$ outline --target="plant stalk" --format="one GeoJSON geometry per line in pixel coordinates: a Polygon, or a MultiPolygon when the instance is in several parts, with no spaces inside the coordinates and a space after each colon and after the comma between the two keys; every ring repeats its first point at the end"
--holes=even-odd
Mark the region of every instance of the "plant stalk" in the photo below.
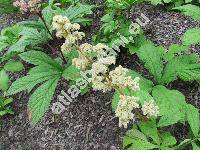
{"type": "Polygon", "coordinates": [[[196,137],[196,138],[190,140],[177,146],[173,147],[173,150],[181,150],[182,149],[189,144],[191,144],[193,142],[197,141],[200,137],[196,137]]]}
{"type": "MultiPolygon", "coordinates": [[[[54,38],[54,37],[50,31],[46,23],[45,19],[44,19],[42,14],[41,11],[37,13],[38,16],[42,21],[43,22],[48,33],[51,37],[53,40],[54,38]]],[[[62,59],[65,64],[67,64],[67,62],[62,51],[59,49],[57,50],[60,52],[62,59]]],[[[52,46],[48,44],[49,47],[53,50],[54,50],[52,46]]]]}
{"type": "Polygon", "coordinates": [[[54,37],[50,31],[43,16],[40,10],[37,14],[38,16],[42,21],[43,22],[48,33],[52,38],[53,40],[54,38],[54,37]]]}

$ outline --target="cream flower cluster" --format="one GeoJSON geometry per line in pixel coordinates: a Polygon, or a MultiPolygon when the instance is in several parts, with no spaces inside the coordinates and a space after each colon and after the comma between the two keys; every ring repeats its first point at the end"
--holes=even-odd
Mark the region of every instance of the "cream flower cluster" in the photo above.
{"type": "Polygon", "coordinates": [[[139,85],[139,81],[140,79],[141,78],[137,77],[133,80],[131,76],[127,76],[128,70],[127,68],[123,68],[121,65],[117,67],[116,66],[115,70],[111,71],[109,74],[110,77],[112,81],[112,83],[120,88],[130,87],[133,91],[136,91],[140,89],[139,85]]]}
{"type": "Polygon", "coordinates": [[[120,118],[119,119],[119,127],[125,126],[123,127],[127,128],[127,125],[130,121],[131,120],[135,121],[135,116],[132,112],[132,111],[134,108],[138,108],[140,107],[138,103],[138,97],[131,96],[121,95],[120,96],[120,100],[119,100],[117,108],[115,112],[116,117],[120,118]]]}
{"type": "Polygon", "coordinates": [[[83,70],[85,70],[90,63],[86,57],[79,53],[79,57],[78,58],[74,58],[72,61],[72,63],[75,67],[76,65],[76,68],[83,70]]]}
{"type": "Polygon", "coordinates": [[[132,120],[135,121],[135,115],[131,112],[135,109],[141,109],[143,113],[143,115],[147,116],[147,118],[154,117],[158,117],[159,113],[159,109],[157,105],[155,104],[154,100],[151,100],[148,102],[145,101],[141,108],[138,102],[139,100],[139,98],[138,97],[130,96],[120,95],[120,99],[118,103],[117,109],[115,110],[115,114],[119,119],[119,127],[125,126],[123,127],[127,128],[127,124],[132,120]]]}
{"type": "Polygon", "coordinates": [[[154,101],[155,100],[150,100],[149,102],[145,101],[142,107],[142,109],[143,115],[147,115],[148,118],[153,117],[158,117],[159,113],[159,107],[157,106],[156,105],[154,101]]]}
{"type": "Polygon", "coordinates": [[[93,51],[96,52],[98,58],[99,57],[106,55],[105,54],[105,49],[106,49],[110,48],[106,45],[102,43],[98,43],[97,45],[93,46],[93,51]]]}
{"type": "Polygon", "coordinates": [[[121,66],[116,67],[115,69],[109,72],[108,68],[111,64],[115,64],[116,60],[116,58],[112,56],[110,56],[103,58],[99,58],[97,62],[95,62],[92,66],[91,73],[92,71],[92,83],[94,83],[96,84],[93,84],[93,88],[97,90],[101,90],[105,92],[110,90],[114,88],[112,87],[117,87],[121,89],[128,87],[130,87],[133,91],[137,91],[140,89],[139,86],[139,79],[141,79],[137,77],[134,79],[132,79],[131,76],[127,76],[128,70],[129,69],[124,68],[121,66]],[[101,76],[98,75],[100,74],[101,76]]]}
{"type": "Polygon", "coordinates": [[[19,7],[22,13],[24,13],[29,12],[27,11],[33,12],[38,10],[40,6],[41,0],[31,0],[27,1],[23,0],[18,0],[16,1],[12,4],[16,7],[19,7]]]}
{"type": "Polygon", "coordinates": [[[107,56],[109,57],[99,57],[97,61],[92,64],[91,73],[92,71],[92,81],[93,85],[92,85],[94,90],[102,90],[104,92],[109,91],[113,88],[112,85],[112,84],[106,75],[108,74],[109,68],[107,68],[111,65],[116,63],[116,58],[112,56],[107,56]]]}
{"type": "Polygon", "coordinates": [[[56,30],[56,36],[60,38],[65,38],[65,43],[61,46],[61,50],[63,51],[70,52],[72,48],[78,41],[78,40],[82,40],[84,36],[86,35],[82,32],[77,31],[80,30],[80,25],[76,23],[72,24],[68,18],[68,17],[60,15],[57,15],[53,17],[53,20],[52,25],[54,30],[56,30]]]}

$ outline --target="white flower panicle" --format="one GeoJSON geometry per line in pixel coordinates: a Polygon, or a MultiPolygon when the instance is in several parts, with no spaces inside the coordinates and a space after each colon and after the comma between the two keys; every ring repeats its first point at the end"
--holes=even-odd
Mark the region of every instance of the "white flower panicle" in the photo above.
{"type": "Polygon", "coordinates": [[[92,78],[94,78],[100,74],[100,73],[104,75],[105,74],[107,73],[107,68],[108,70],[107,66],[101,63],[97,62],[96,62],[92,64],[92,69],[91,70],[92,74],[92,78]]]}
{"type": "Polygon", "coordinates": [[[115,70],[111,71],[109,74],[110,77],[112,81],[112,83],[120,88],[130,87],[133,91],[135,91],[139,90],[139,77],[137,77],[133,80],[131,76],[127,76],[128,70],[129,69],[123,68],[121,65],[117,67],[116,66],[115,70]]]}
{"type": "Polygon", "coordinates": [[[104,92],[106,92],[112,90],[112,87],[110,85],[108,80],[106,79],[104,79],[106,78],[102,76],[98,76],[92,80],[92,86],[94,90],[100,90],[104,92]]]}
{"type": "Polygon", "coordinates": [[[105,76],[108,70],[108,66],[104,64],[99,62],[98,60],[96,63],[95,61],[92,65],[91,71],[92,73],[92,78],[91,76],[92,82],[92,86],[94,90],[102,90],[104,92],[109,91],[113,88],[110,85],[109,81],[108,80],[105,76]]]}
{"type": "Polygon", "coordinates": [[[93,47],[92,46],[91,44],[85,43],[83,44],[81,44],[80,47],[81,50],[86,53],[88,52],[92,52],[93,47]]]}
{"type": "Polygon", "coordinates": [[[69,19],[65,16],[59,15],[57,15],[53,17],[53,21],[52,23],[53,29],[57,31],[56,36],[60,38],[64,37],[66,40],[70,34],[71,35],[75,36],[77,40],[78,40],[84,36],[85,34],[82,32],[78,32],[79,29],[80,31],[80,25],[76,23],[72,24],[69,19]]]}
{"type": "MultiPolygon", "coordinates": [[[[119,127],[124,126],[126,129],[128,124],[132,119],[133,123],[135,120],[135,115],[131,112],[135,109],[141,109],[141,108],[138,102],[140,98],[133,96],[128,96],[124,95],[120,90],[128,87],[132,91],[136,91],[140,90],[139,83],[140,78],[138,77],[132,79],[132,77],[128,75],[129,71],[127,68],[123,68],[121,65],[117,67],[113,70],[109,72],[110,65],[116,64],[116,56],[110,56],[106,55],[106,51],[109,47],[104,44],[100,43],[94,46],[90,45],[92,44],[84,43],[78,46],[78,41],[83,39],[85,35],[83,32],[79,32],[80,28],[80,25],[76,23],[72,24],[68,18],[58,15],[53,17],[53,28],[57,31],[56,36],[60,38],[65,38],[65,41],[61,47],[61,50],[65,52],[70,52],[72,48],[76,48],[79,54],[79,57],[72,60],[72,65],[81,70],[82,71],[86,71],[86,69],[90,69],[91,74],[90,75],[90,79],[94,90],[100,90],[104,92],[112,90],[112,89],[119,90],[121,94],[119,102],[117,108],[115,112],[116,117],[119,117],[119,127]]],[[[148,102],[145,102],[142,108],[142,113],[148,117],[152,117],[152,116],[156,117],[159,115],[159,111],[158,106],[155,105],[153,100],[148,102]]]]}
{"type": "Polygon", "coordinates": [[[90,63],[89,62],[86,57],[81,55],[80,53],[78,58],[74,58],[72,61],[72,64],[77,68],[83,70],[85,70],[90,63]]]}
{"type": "Polygon", "coordinates": [[[105,55],[105,51],[103,50],[110,48],[108,46],[102,43],[98,43],[97,45],[93,46],[93,51],[97,53],[97,57],[101,57],[105,55]]]}
{"type": "Polygon", "coordinates": [[[138,99],[137,97],[132,96],[120,95],[120,100],[119,100],[117,108],[115,112],[116,117],[120,118],[119,119],[119,127],[125,126],[123,127],[127,128],[127,125],[130,121],[131,120],[135,121],[135,118],[133,113],[132,112],[134,108],[139,108],[138,99]]]}
{"type": "Polygon", "coordinates": [[[77,42],[78,40],[82,40],[85,36],[85,33],[76,31],[71,34],[76,38],[77,42]]]}
{"type": "Polygon", "coordinates": [[[153,117],[158,117],[159,113],[159,107],[157,106],[156,105],[154,101],[155,100],[150,100],[149,102],[145,101],[142,107],[142,109],[143,115],[147,115],[148,118],[153,117]]]}
{"type": "Polygon", "coordinates": [[[76,23],[72,24],[68,18],[64,16],[64,17],[61,15],[57,15],[53,17],[53,21],[52,25],[54,30],[56,30],[56,36],[60,38],[65,38],[65,43],[61,46],[61,50],[63,51],[70,52],[72,48],[77,42],[78,40],[82,40],[84,36],[86,35],[82,32],[77,31],[80,30],[80,25],[76,23]]]}
{"type": "Polygon", "coordinates": [[[109,57],[103,57],[98,59],[98,62],[102,64],[107,65],[115,64],[116,62],[116,57],[112,56],[107,56],[109,57]]]}

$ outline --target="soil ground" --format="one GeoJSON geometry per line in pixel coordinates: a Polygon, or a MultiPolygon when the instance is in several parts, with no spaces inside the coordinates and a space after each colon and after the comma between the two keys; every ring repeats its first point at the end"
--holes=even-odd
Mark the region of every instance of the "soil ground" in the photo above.
{"type": "MultiPolygon", "coordinates": [[[[27,147],[33,150],[63,150],[61,149],[70,150],[121,150],[122,138],[126,130],[118,127],[118,122],[113,112],[111,112],[111,104],[112,92],[104,93],[97,91],[92,91],[84,96],[80,96],[69,105],[59,118],[54,116],[51,111],[47,112],[41,123],[34,128],[30,127],[27,114],[27,104],[29,95],[26,93],[21,93],[15,96],[13,107],[15,112],[15,116],[8,116],[1,119],[0,123],[0,145],[3,145],[5,150],[15,150],[21,147],[27,147]]],[[[143,12],[150,20],[152,22],[143,28],[146,35],[157,44],[167,47],[173,43],[180,43],[180,36],[188,29],[194,27],[200,27],[200,23],[195,21],[194,20],[179,13],[165,11],[148,4],[141,4],[132,8],[130,12],[131,13],[130,18],[134,22],[137,17],[143,12]]],[[[185,83],[177,81],[169,85],[169,88],[173,89],[177,89],[183,92],[186,97],[188,102],[199,108],[200,108],[200,89],[196,83],[185,83]]],[[[136,56],[130,56],[125,52],[120,53],[120,59],[118,63],[129,68],[134,68],[140,72],[143,72],[146,77],[150,77],[145,69],[141,66],[135,63],[138,60],[136,56]]],[[[166,128],[180,141],[185,139],[188,131],[187,127],[181,124],[177,124],[166,128]]],[[[96,10],[95,15],[92,16],[94,20],[91,29],[87,29],[88,33],[93,34],[94,30],[92,29],[98,29],[100,23],[99,19],[103,14],[103,8],[100,7],[96,10]]],[[[67,91],[68,87],[68,82],[61,80],[56,90],[53,100],[53,102],[57,101],[57,96],[60,94],[61,90],[67,91]]],[[[15,22],[22,19],[20,18],[14,19],[1,16],[0,21],[1,22],[0,29],[10,24],[10,22],[15,22]]],[[[200,45],[194,45],[189,52],[199,54],[200,52],[200,45]]],[[[13,81],[26,74],[26,70],[12,77],[13,81]]]]}

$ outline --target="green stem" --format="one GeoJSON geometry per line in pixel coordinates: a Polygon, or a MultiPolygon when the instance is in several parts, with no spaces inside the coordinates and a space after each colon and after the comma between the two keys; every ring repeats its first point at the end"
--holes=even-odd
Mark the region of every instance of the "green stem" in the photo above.
{"type": "Polygon", "coordinates": [[[53,40],[54,38],[54,37],[50,31],[46,23],[45,19],[44,19],[42,14],[41,11],[37,13],[38,16],[42,21],[43,22],[48,33],[52,38],[53,40]]]}
{"type": "Polygon", "coordinates": [[[190,140],[177,146],[173,147],[174,150],[178,150],[182,149],[189,144],[192,144],[190,143],[194,142],[200,138],[200,137],[196,137],[196,138],[190,140]]]}
{"type": "MultiPolygon", "coordinates": [[[[67,62],[62,51],[60,49],[58,49],[59,52],[60,52],[62,59],[64,63],[67,64],[67,62]]],[[[47,44],[52,51],[55,51],[54,48],[50,44],[47,44]]],[[[56,49],[57,50],[57,49],[56,49]]]]}

